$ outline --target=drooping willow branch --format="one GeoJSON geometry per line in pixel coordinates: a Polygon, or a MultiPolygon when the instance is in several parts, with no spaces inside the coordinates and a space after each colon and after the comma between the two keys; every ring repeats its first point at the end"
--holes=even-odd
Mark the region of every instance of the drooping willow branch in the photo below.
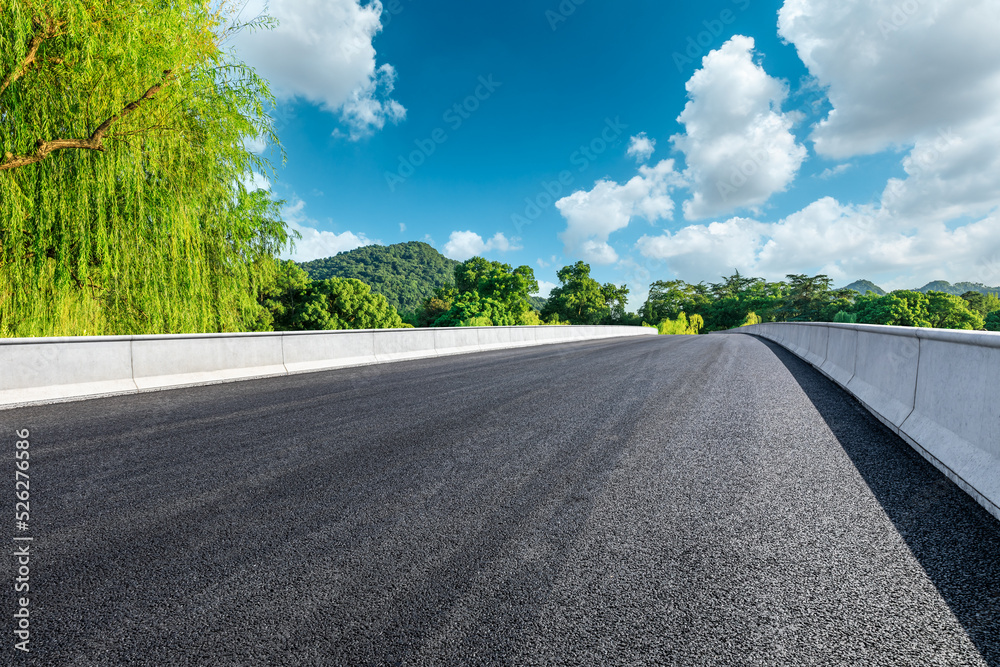
{"type": "Polygon", "coordinates": [[[79,149],[105,151],[103,140],[112,125],[123,117],[137,110],[143,103],[152,100],[170,78],[173,70],[165,70],[160,81],[149,88],[142,96],[126,105],[121,111],[108,118],[96,128],[89,138],[83,139],[69,139],[39,140],[35,151],[27,155],[14,155],[8,152],[0,164],[0,171],[18,168],[42,161],[55,151],[69,149],[79,149]]]}
{"type": "Polygon", "coordinates": [[[57,35],[59,27],[63,24],[59,22],[51,21],[44,28],[40,22],[35,22],[39,29],[32,39],[29,45],[27,54],[18,67],[11,71],[0,85],[0,95],[12,84],[25,74],[31,65],[35,63],[38,51],[43,41],[57,35]]]}

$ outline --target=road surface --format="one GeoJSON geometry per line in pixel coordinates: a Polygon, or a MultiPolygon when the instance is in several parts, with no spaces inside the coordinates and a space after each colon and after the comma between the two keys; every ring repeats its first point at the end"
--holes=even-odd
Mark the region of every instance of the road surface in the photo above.
{"type": "Polygon", "coordinates": [[[4,411],[0,415],[13,515],[14,429],[31,430],[30,657],[13,649],[14,594],[7,588],[3,654],[17,664],[90,665],[833,665],[1000,665],[1000,524],[833,384],[782,348],[751,336],[711,336],[618,339],[485,353],[4,411]]]}

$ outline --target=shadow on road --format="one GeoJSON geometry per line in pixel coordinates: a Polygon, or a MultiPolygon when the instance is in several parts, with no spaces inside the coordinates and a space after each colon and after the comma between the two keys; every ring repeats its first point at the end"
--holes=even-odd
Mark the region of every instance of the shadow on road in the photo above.
{"type": "Polygon", "coordinates": [[[826,422],[881,506],[990,667],[1000,667],[1000,523],[902,440],[867,412],[856,400],[810,365],[776,343],[760,339],[788,369],[826,422]]]}

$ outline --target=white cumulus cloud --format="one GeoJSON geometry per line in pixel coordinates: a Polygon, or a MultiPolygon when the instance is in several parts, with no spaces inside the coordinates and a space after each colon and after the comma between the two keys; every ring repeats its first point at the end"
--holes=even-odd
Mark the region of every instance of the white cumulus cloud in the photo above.
{"type": "Polygon", "coordinates": [[[674,167],[674,160],[663,160],[655,166],[640,166],[638,175],[622,185],[608,180],[598,181],[590,191],[578,191],[556,202],[556,207],[567,221],[567,227],[560,235],[568,255],[577,256],[593,264],[612,264],[618,260],[618,255],[608,242],[611,234],[626,227],[634,217],[642,217],[651,222],[664,218],[672,218],[675,203],[670,196],[670,190],[682,182],[674,167]]]}
{"type": "Polygon", "coordinates": [[[452,259],[463,261],[475,256],[481,256],[485,253],[491,251],[505,252],[522,249],[514,244],[518,239],[509,239],[502,233],[498,232],[486,242],[478,233],[470,231],[452,231],[449,240],[445,245],[443,254],[452,259]]]}
{"type": "Polygon", "coordinates": [[[753,220],[744,218],[734,218],[723,222],[713,222],[706,225],[691,225],[674,232],[656,236],[643,235],[637,242],[636,247],[644,257],[664,260],[671,271],[686,281],[716,280],[723,275],[729,275],[735,270],[750,272],[755,269],[757,253],[765,226],[753,220]]]}
{"type": "Polygon", "coordinates": [[[834,3],[827,0],[786,0],[779,13],[779,33],[794,46],[819,86],[826,89],[832,110],[810,134],[818,154],[840,159],[899,147],[910,151],[902,161],[906,176],[889,182],[881,202],[896,217],[939,222],[962,217],[971,218],[987,215],[1000,201],[1000,121],[1000,4],[993,0],[856,0],[834,3]]]}
{"type": "Polygon", "coordinates": [[[544,298],[548,298],[552,290],[556,288],[558,285],[554,283],[542,280],[537,281],[539,289],[535,294],[544,298]]]}
{"type": "Polygon", "coordinates": [[[1000,213],[954,228],[938,223],[925,223],[916,227],[911,219],[894,217],[891,211],[867,205],[859,206],[843,204],[830,197],[825,197],[776,222],[768,223],[744,218],[687,226],[672,233],[641,237],[635,246],[645,258],[663,261],[671,272],[690,282],[715,281],[737,269],[744,273],[776,280],[790,273],[824,273],[842,284],[860,278],[894,280],[883,287],[919,287],[934,279],[967,280],[1000,285],[1000,213]]]}
{"type": "Polygon", "coordinates": [[[787,0],[779,12],[779,34],[795,46],[800,58],[821,86],[827,89],[833,109],[812,134],[818,153],[840,158],[879,151],[891,145],[906,145],[919,135],[996,113],[1000,99],[1000,41],[996,37],[1000,24],[1000,5],[994,0],[843,0],[787,0]]]}
{"type": "Polygon", "coordinates": [[[674,135],[671,139],[675,147],[684,153],[687,165],[685,174],[694,196],[684,204],[685,217],[694,220],[765,203],[772,194],[785,190],[795,176],[807,153],[791,132],[798,114],[781,112],[781,106],[788,94],[784,82],[769,76],[754,60],[754,39],[738,35],[704,57],[702,66],[686,84],[689,100],[677,120],[685,125],[685,133],[674,135]]]}
{"type": "Polygon", "coordinates": [[[638,135],[631,137],[627,151],[627,155],[635,158],[637,162],[644,163],[651,157],[655,150],[655,140],[649,138],[644,131],[638,135]]]}
{"type": "Polygon", "coordinates": [[[317,229],[317,222],[306,216],[304,212],[306,204],[302,199],[293,198],[293,201],[282,209],[282,216],[290,230],[299,232],[301,239],[296,241],[294,251],[285,254],[285,258],[301,262],[330,257],[342,252],[369,245],[382,244],[377,240],[371,240],[362,233],[358,234],[348,231],[338,234],[317,229]]]}
{"type": "Polygon", "coordinates": [[[383,127],[386,122],[397,122],[405,117],[405,108],[391,97],[396,76],[394,68],[388,64],[377,65],[373,38],[381,29],[382,4],[378,1],[362,4],[360,0],[269,0],[250,0],[242,15],[251,17],[266,12],[281,23],[276,29],[240,33],[234,41],[238,55],[271,82],[273,90],[281,99],[302,98],[340,115],[351,139],[359,139],[383,127]]]}

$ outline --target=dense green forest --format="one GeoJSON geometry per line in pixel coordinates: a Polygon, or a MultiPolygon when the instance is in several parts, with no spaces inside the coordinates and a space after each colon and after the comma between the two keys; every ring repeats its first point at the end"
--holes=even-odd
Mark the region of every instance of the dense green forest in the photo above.
{"type": "Polygon", "coordinates": [[[889,294],[870,281],[861,280],[836,290],[827,276],[788,275],[784,281],[770,282],[737,273],[716,283],[691,284],[678,280],[653,282],[647,299],[637,314],[625,311],[629,288],[595,281],[590,275],[591,267],[583,261],[562,268],[556,273],[560,283],[546,300],[529,296],[537,288],[531,267],[516,268],[477,257],[462,263],[451,261],[423,242],[388,246],[371,246],[303,265],[313,279],[333,276],[358,279],[371,285],[372,292],[385,295],[389,304],[406,303],[401,313],[403,321],[417,327],[442,326],[532,324],[616,324],[656,326],[660,332],[692,334],[729,329],[751,323],[771,321],[832,321],[964,329],[1000,329],[1000,300],[984,284],[934,282],[918,290],[898,290],[889,294]]]}
{"type": "Polygon", "coordinates": [[[420,327],[537,325],[542,323],[528,296],[539,289],[531,267],[525,266],[514,268],[507,264],[487,260],[480,257],[474,257],[454,267],[453,284],[438,288],[432,296],[425,298],[416,312],[412,314],[412,323],[420,327]]]}
{"type": "Polygon", "coordinates": [[[250,192],[242,185],[252,172],[270,174],[270,165],[245,149],[244,140],[259,137],[277,143],[266,109],[274,102],[266,82],[229,54],[223,45],[236,30],[268,26],[266,18],[243,26],[228,3],[192,0],[164,3],[157,0],[20,0],[0,3],[0,297],[0,336],[38,336],[265,330],[271,327],[270,314],[259,300],[277,274],[277,257],[290,239],[267,192],[250,192]]]}
{"type": "Polygon", "coordinates": [[[340,253],[332,257],[301,263],[302,267],[313,280],[322,280],[334,277],[356,279],[368,284],[373,291],[386,297],[388,303],[399,311],[411,313],[419,309],[425,298],[432,297],[436,290],[452,283],[454,279],[454,271],[460,262],[447,258],[431,246],[422,242],[407,242],[387,246],[371,245],[340,253]]]}
{"type": "Polygon", "coordinates": [[[273,328],[278,331],[305,330],[377,329],[406,327],[399,315],[383,295],[372,292],[370,286],[356,279],[332,277],[322,280],[312,280],[305,271],[292,261],[281,262],[275,283],[267,290],[262,303],[272,315],[273,328]]]}
{"type": "MultiPolygon", "coordinates": [[[[938,291],[899,290],[880,295],[876,292],[861,293],[851,289],[833,289],[831,279],[826,276],[788,275],[786,281],[770,282],[763,279],[743,276],[737,273],[717,283],[690,284],[680,280],[654,282],[640,313],[647,323],[675,322],[683,315],[686,321],[697,315],[704,323],[704,331],[722,330],[762,322],[804,321],[853,323],[1000,331],[1000,299],[994,294],[971,290],[959,295],[938,291]]],[[[975,284],[959,283],[964,286],[975,284]]]]}
{"type": "Polygon", "coordinates": [[[899,290],[889,293],[832,288],[832,280],[826,276],[788,275],[784,281],[770,282],[736,273],[716,283],[690,284],[680,280],[654,282],[638,314],[626,311],[629,288],[608,283],[602,285],[590,275],[591,267],[581,260],[556,272],[560,282],[540,308],[536,308],[529,295],[538,290],[533,270],[476,257],[455,265],[449,282],[423,299],[414,311],[398,314],[385,297],[357,279],[334,277],[315,281],[291,261],[282,264],[277,285],[264,301],[277,329],[308,329],[533,325],[544,324],[654,325],[663,334],[695,334],[729,329],[762,322],[816,321],[1000,331],[1000,298],[993,294],[969,290],[960,296],[938,291],[899,290]]]}

